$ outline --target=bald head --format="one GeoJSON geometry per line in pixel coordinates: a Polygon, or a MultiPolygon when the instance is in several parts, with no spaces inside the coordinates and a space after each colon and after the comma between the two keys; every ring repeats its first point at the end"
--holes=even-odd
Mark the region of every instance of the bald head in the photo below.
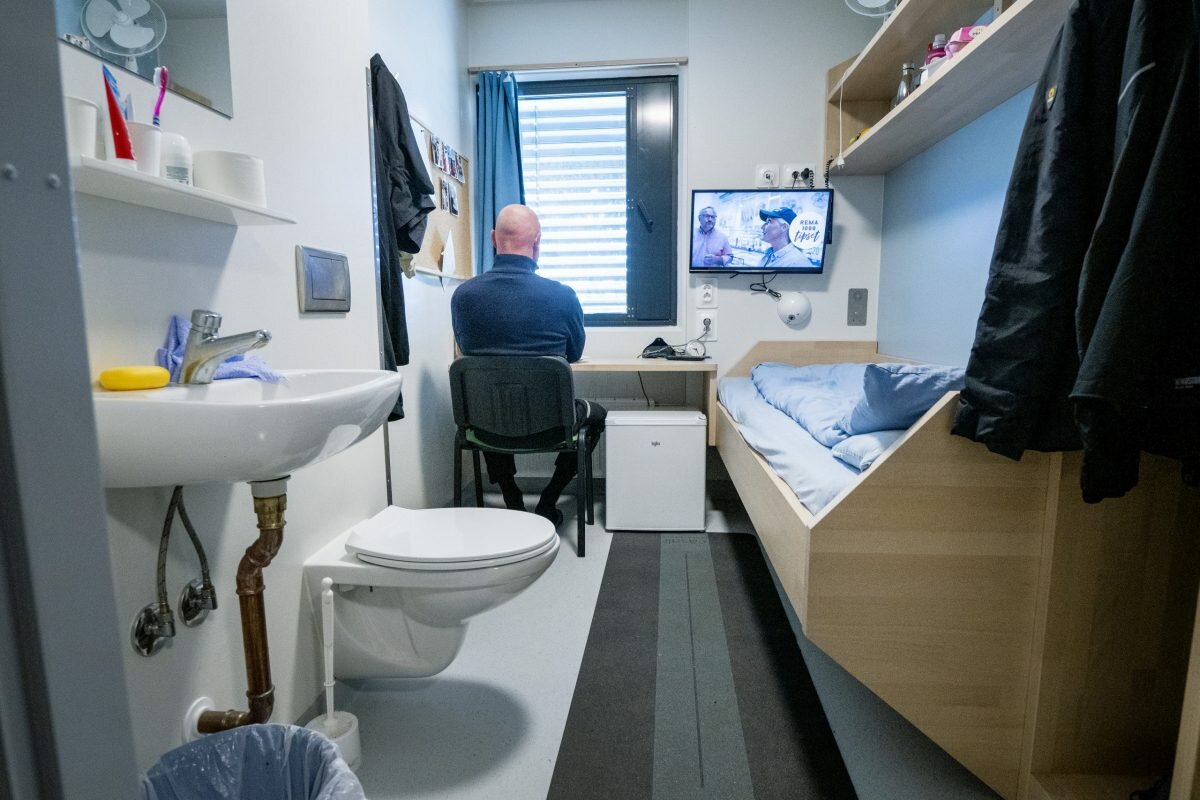
{"type": "Polygon", "coordinates": [[[518,204],[511,204],[502,209],[497,218],[495,228],[492,233],[492,238],[497,254],[505,254],[522,255],[537,260],[540,248],[541,227],[536,214],[526,206],[518,204]]]}

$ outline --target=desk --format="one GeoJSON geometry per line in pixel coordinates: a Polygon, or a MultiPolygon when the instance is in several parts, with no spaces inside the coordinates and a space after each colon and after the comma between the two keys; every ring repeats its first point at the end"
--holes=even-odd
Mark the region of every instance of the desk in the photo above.
{"type": "Polygon", "coordinates": [[[703,376],[703,394],[706,399],[704,410],[707,420],[708,446],[716,446],[717,392],[717,364],[710,360],[700,361],[630,358],[593,358],[589,357],[582,361],[571,364],[572,371],[580,373],[699,373],[703,376]]]}

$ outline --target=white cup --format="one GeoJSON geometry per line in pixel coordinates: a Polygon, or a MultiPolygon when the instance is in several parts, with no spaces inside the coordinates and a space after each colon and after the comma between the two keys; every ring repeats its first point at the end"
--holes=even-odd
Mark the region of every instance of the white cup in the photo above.
{"type": "Polygon", "coordinates": [[[168,180],[174,181],[184,185],[193,185],[193,160],[191,147],[186,138],[180,134],[164,131],[162,135],[161,150],[161,167],[160,176],[168,180]]]}
{"type": "Polygon", "coordinates": [[[64,98],[68,152],[73,157],[82,157],[95,158],[97,150],[96,146],[98,111],[97,105],[83,98],[68,96],[64,98]]]}
{"type": "Polygon", "coordinates": [[[127,123],[137,167],[140,172],[157,177],[160,175],[161,144],[161,129],[149,124],[130,121],[127,123]]]}
{"type": "Polygon", "coordinates": [[[210,150],[195,152],[194,157],[194,186],[241,200],[252,205],[266,206],[265,172],[263,161],[255,156],[243,153],[210,150]]]}

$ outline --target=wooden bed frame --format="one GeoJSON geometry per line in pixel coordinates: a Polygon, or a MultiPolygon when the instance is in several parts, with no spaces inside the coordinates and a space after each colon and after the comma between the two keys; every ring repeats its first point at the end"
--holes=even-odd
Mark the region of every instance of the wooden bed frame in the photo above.
{"type": "MultiPolygon", "coordinates": [[[[1143,455],[1139,487],[1121,499],[1086,506],[1079,497],[1080,455],[1027,452],[1018,463],[990,453],[981,445],[950,434],[958,393],[948,393],[819,514],[812,514],[740,434],[724,406],[718,412],[718,449],[785,592],[810,640],[1007,800],[1122,800],[1156,776],[1175,772],[1171,800],[1200,797],[1200,626],[1195,612],[1200,581],[1200,490],[1183,487],[1175,461],[1143,455]]],[[[797,364],[906,361],[878,354],[875,342],[761,342],[726,374],[743,377],[764,360],[797,364]]]]}

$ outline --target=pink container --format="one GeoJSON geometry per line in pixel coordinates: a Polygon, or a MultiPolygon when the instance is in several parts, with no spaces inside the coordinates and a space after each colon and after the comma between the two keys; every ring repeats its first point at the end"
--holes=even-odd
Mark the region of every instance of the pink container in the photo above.
{"type": "Polygon", "coordinates": [[[986,26],[982,25],[978,25],[959,28],[952,33],[946,47],[946,52],[948,56],[952,57],[965,47],[975,38],[982,34],[986,26]]]}

